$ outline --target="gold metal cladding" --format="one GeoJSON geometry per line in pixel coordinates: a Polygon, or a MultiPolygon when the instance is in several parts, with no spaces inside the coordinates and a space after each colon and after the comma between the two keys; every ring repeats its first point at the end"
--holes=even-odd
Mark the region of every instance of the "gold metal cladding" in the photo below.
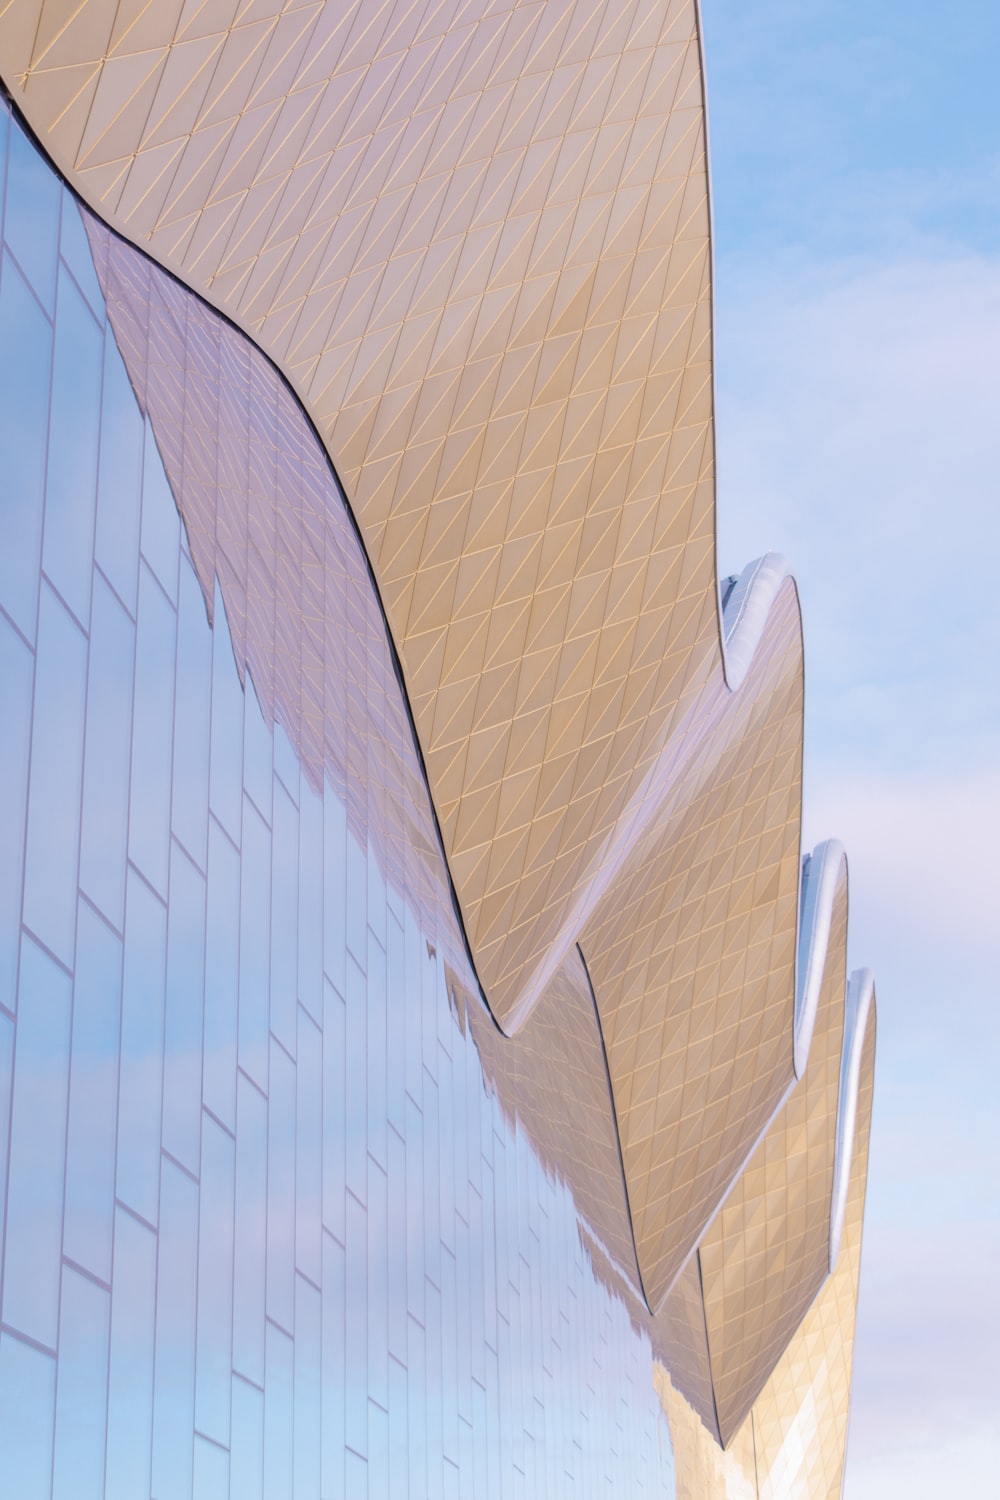
{"type": "Polygon", "coordinates": [[[615,1292],[635,1309],[641,1308],[641,1295],[619,1149],[598,1022],[588,979],[578,952],[572,950],[516,1038],[506,1039],[493,1024],[478,996],[468,996],[452,970],[446,966],[446,982],[462,1028],[471,1034],[481,1059],[485,1080],[511,1124],[526,1132],[547,1171],[569,1183],[581,1220],[619,1273],[615,1292]]]}
{"type": "Polygon", "coordinates": [[[836,1265],[753,1409],[753,1415],[760,1480],[760,1500],[840,1500],[846,1445],[872,1102],[876,1032],[874,1005],[868,1015],[861,1061],[854,1143],[843,1233],[836,1265]]]}
{"type": "MultiPolygon", "coordinates": [[[[876,1032],[874,1006],[868,1013],[861,1052],[853,1149],[842,1239],[837,1261],[752,1408],[725,1451],[720,1450],[709,1424],[704,1426],[664,1365],[654,1365],[654,1380],[670,1425],[675,1457],[678,1500],[840,1500],[843,1481],[870,1129],[876,1032]]],[[[690,1273],[686,1270],[667,1306],[673,1306],[690,1273]]]]}
{"type": "Polygon", "coordinates": [[[445,877],[426,787],[366,561],[322,449],[294,395],[249,339],[84,209],[82,216],[111,325],[141,411],[149,417],[211,620],[220,590],[241,682],[249,676],[266,719],[282,726],[313,789],[328,779],[344,799],[352,832],[364,848],[370,842],[389,883],[414,903],[425,931],[440,934],[439,892],[445,877]],[[371,827],[355,789],[364,786],[383,809],[394,839],[371,827]],[[366,750],[371,740],[384,748],[377,758],[366,750]]]}
{"type": "Polygon", "coordinates": [[[827,957],[807,1067],[698,1248],[716,1406],[722,1441],[728,1443],[745,1418],[829,1273],[829,1243],[845,1011],[847,915],[846,864],[843,860],[834,904],[827,957]]]}
{"type": "Polygon", "coordinates": [[[746,1422],[729,1450],[723,1450],[712,1437],[674,1383],[667,1367],[658,1361],[653,1365],[654,1386],[668,1421],[675,1468],[675,1500],[759,1500],[754,1463],[752,1426],[746,1422]]]}
{"type": "MultiPolygon", "coordinates": [[[[440,858],[426,819],[424,786],[410,740],[397,712],[380,725],[388,751],[384,766],[357,762],[347,727],[365,717],[366,682],[391,678],[382,622],[337,490],[296,403],[257,349],[182,286],[84,212],[84,217],[115,332],[141,406],[152,422],[210,610],[221,582],[240,672],[249,671],[266,714],[285,726],[314,785],[326,775],[350,797],[350,787],[374,776],[400,821],[400,843],[379,851],[390,881],[416,899],[425,886],[422,860],[407,873],[408,851],[425,851],[435,872],[440,858]],[[361,656],[347,661],[330,647],[331,629],[358,644],[361,656]],[[248,424],[252,427],[249,469],[245,458],[248,424]]],[[[639,844],[606,893],[604,918],[641,893],[657,926],[657,899],[674,902],[674,887],[646,889],[665,869],[661,843],[679,844],[683,857],[673,872],[688,925],[715,922],[715,905],[737,867],[768,866],[761,840],[774,834],[775,788],[793,792],[799,776],[794,734],[784,754],[786,719],[798,723],[801,669],[794,585],[785,577],[772,603],[743,694],[732,694],[717,670],[648,793],[661,818],[648,817],[649,845],[639,844]],[[693,808],[703,811],[705,823],[678,824],[693,808]],[[712,855],[709,876],[699,850],[712,855]]],[[[622,1180],[622,1165],[595,1005],[576,947],[572,948],[512,1045],[501,1037],[477,1005],[464,1005],[488,1076],[509,1114],[526,1124],[548,1164],[568,1177],[582,1213],[634,1289],[641,1285],[622,1180]]],[[[680,1037],[690,985],[663,968],[638,976],[650,1025],[665,1023],[680,1037]]],[[[683,1177],[673,1186],[672,1238],[653,1247],[677,1264],[692,1246],[703,1218],[683,1212],[692,1200],[701,1205],[705,1183],[683,1177]]],[[[697,985],[709,1022],[731,1004],[711,943],[696,957],[697,985]]],[[[769,1050],[756,1047],[739,1059],[744,1077],[763,1067],[760,1092],[770,1105],[788,1079],[787,1047],[778,1047],[778,1071],[769,1050]]],[[[714,1159],[700,1168],[717,1198],[747,1154],[758,1122],[752,1110],[740,1120],[722,1176],[714,1159]]],[[[685,1053],[680,1063],[692,1066],[686,1101],[694,1116],[714,1086],[696,1052],[685,1053]]],[[[717,1083],[745,1031],[719,1025],[711,1060],[717,1083]]],[[[629,1185],[639,1223],[651,1188],[663,1187],[661,1178],[633,1173],[629,1185]]],[[[735,881],[729,934],[736,946],[747,940],[735,881]]],[[[604,964],[605,1011],[620,993],[621,974],[604,964]]],[[[760,996],[750,983],[739,985],[739,999],[754,1007],[760,996]]],[[[428,930],[442,930],[435,911],[419,903],[428,930]]],[[[797,842],[797,801],[792,794],[791,847],[797,842]]],[[[646,1280],[658,1288],[661,1269],[651,1263],[646,1280]]],[[[676,1123],[666,1108],[657,1127],[668,1131],[676,1123]]],[[[403,710],[398,694],[387,686],[385,700],[403,710]]],[[[766,878],[761,899],[778,899],[766,878]]],[[[788,873],[788,894],[794,906],[794,873],[788,873]]]]}
{"type": "MultiPolygon", "coordinates": [[[[793,586],[784,587],[738,693],[723,678],[714,568],[708,216],[695,0],[609,8],[600,0],[550,0],[411,8],[396,0],[344,4],[163,0],[0,0],[0,69],[18,105],[68,180],[105,219],[223,311],[281,367],[319,429],[358,519],[397,648],[467,935],[494,1015],[521,1025],[577,939],[588,966],[608,1054],[641,1276],[654,1307],[666,1294],[791,1082],[801,743],[801,658],[793,586]]],[[[843,1245],[851,1241],[852,1161],[843,1245]]]]}
{"type": "Polygon", "coordinates": [[[802,671],[801,637],[795,585],[787,578],[777,596],[762,640],[740,693],[730,693],[720,667],[677,741],[677,759],[658,811],[581,935],[581,947],[592,979],[606,1045],[643,1284],[651,1308],[658,1308],[792,1082],[796,928],[798,903],[801,775],[802,671]]]}
{"type": "Polygon", "coordinates": [[[480,0],[418,8],[393,0],[324,5],[165,0],[0,0],[0,58],[10,91],[56,163],[95,210],[243,327],[286,373],[324,437],[363,532],[400,658],[470,944],[493,1011],[504,1022],[550,950],[688,701],[719,655],[713,551],[708,219],[701,75],[694,0],[608,7],[603,0],[527,0],[498,9],[480,0]]]}

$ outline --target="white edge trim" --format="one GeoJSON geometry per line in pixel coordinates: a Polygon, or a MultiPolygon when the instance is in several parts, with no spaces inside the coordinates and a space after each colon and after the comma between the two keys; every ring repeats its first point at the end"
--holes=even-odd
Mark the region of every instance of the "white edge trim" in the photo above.
{"type": "Polygon", "coordinates": [[[855,1137],[861,1062],[865,1037],[874,999],[874,979],[871,969],[863,968],[852,972],[847,987],[844,1044],[842,1054],[830,1226],[829,1264],[831,1273],[835,1266],[843,1232],[855,1137]]]}
{"type": "Polygon", "coordinates": [[[796,975],[793,1054],[793,1065],[796,1079],[801,1079],[806,1067],[815,1024],[829,946],[834,903],[841,880],[846,878],[846,854],[842,844],[836,839],[821,842],[810,855],[803,857],[800,896],[799,932],[796,956],[796,975]]]}
{"type": "Polygon", "coordinates": [[[782,583],[792,574],[788,560],[778,553],[768,553],[748,564],[739,576],[722,603],[722,651],[724,672],[728,687],[735,693],[743,683],[765,629],[770,612],[782,583]]]}

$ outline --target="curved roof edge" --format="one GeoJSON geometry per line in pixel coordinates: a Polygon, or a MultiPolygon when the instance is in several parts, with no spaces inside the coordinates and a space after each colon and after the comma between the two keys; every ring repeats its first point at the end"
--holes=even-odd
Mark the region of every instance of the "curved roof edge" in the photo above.
{"type": "Polygon", "coordinates": [[[858,1138],[867,1140],[868,1122],[859,1115],[861,1094],[870,1087],[870,1049],[874,1035],[874,988],[869,970],[857,970],[846,980],[847,863],[837,841],[827,841],[804,860],[802,947],[812,951],[810,969],[824,996],[818,1008],[826,1020],[815,1024],[824,1044],[809,1073],[797,1078],[734,1184],[729,1198],[698,1246],[698,1275],[688,1265],[657,1322],[664,1330],[664,1356],[675,1388],[684,1394],[714,1438],[729,1448],[819,1299],[835,1271],[851,1191],[856,1193],[864,1162],[856,1159],[858,1138]],[[813,1208],[804,1222],[801,1194],[791,1189],[804,1173],[811,1181],[821,1169],[826,1181],[826,1218],[817,1236],[813,1208]],[[732,1195],[749,1186],[749,1198],[733,1207],[732,1195]],[[749,1256],[745,1284],[740,1281],[741,1255],[749,1256]],[[783,1170],[780,1157],[785,1150],[793,1154],[783,1170]],[[815,1133],[822,1123],[825,1145],[815,1133]],[[779,1342],[773,1335],[784,1320],[779,1342]]]}
{"type": "MultiPolygon", "coordinates": [[[[512,340],[508,327],[496,365],[484,374],[476,364],[486,344],[529,283],[528,252],[511,245],[513,301],[499,305],[511,288],[489,284],[474,290],[478,311],[463,331],[459,378],[441,354],[457,336],[448,321],[454,310],[449,291],[435,306],[438,322],[421,326],[417,343],[397,355],[385,324],[367,322],[357,307],[339,308],[329,327],[364,324],[350,352],[340,344],[320,341],[303,355],[306,298],[293,295],[295,281],[308,280],[309,266],[275,272],[270,303],[265,283],[243,296],[254,277],[265,277],[267,256],[276,252],[273,243],[250,244],[257,222],[249,212],[239,220],[222,221],[220,179],[205,187],[204,201],[191,206],[191,235],[182,225],[176,200],[169,212],[149,207],[175,191],[143,146],[144,115],[132,99],[122,99],[116,113],[106,90],[114,86],[101,72],[111,52],[98,35],[93,59],[81,55],[94,40],[75,18],[65,29],[80,39],[80,63],[96,60],[90,102],[103,87],[103,135],[76,100],[61,97],[59,88],[72,88],[71,69],[53,66],[51,57],[36,54],[34,16],[57,0],[12,0],[2,16],[2,41],[15,61],[3,71],[36,131],[79,193],[127,233],[243,327],[284,371],[322,431],[328,450],[343,464],[378,587],[387,599],[386,616],[398,646],[407,695],[426,755],[426,773],[434,808],[441,808],[441,835],[476,965],[492,994],[502,998],[495,1011],[510,1032],[518,1029],[578,935],[599,898],[606,893],[662,804],[676,760],[676,740],[689,727],[691,710],[711,673],[718,670],[711,615],[718,601],[709,563],[715,540],[705,534],[706,499],[711,487],[711,360],[703,355],[711,340],[710,318],[706,329],[707,206],[704,201],[703,110],[690,99],[704,86],[700,65],[692,63],[692,53],[700,51],[700,29],[690,30],[695,0],[678,0],[667,7],[675,35],[662,34],[658,45],[676,50],[678,108],[666,107],[685,146],[672,145],[680,196],[663,207],[663,215],[676,212],[660,235],[661,272],[676,296],[669,310],[685,319],[683,334],[657,350],[657,369],[645,368],[626,412],[627,376],[610,364],[596,391],[573,384],[579,371],[589,373],[606,358],[598,327],[587,320],[593,310],[613,300],[605,282],[579,280],[586,267],[563,259],[553,273],[556,285],[568,266],[586,291],[587,316],[576,319],[575,302],[560,304],[543,328],[538,350],[541,372],[517,383],[511,371],[523,354],[523,323],[512,340]],[[625,667],[601,687],[611,709],[597,691],[592,669],[584,709],[565,699],[565,720],[541,737],[528,726],[549,713],[547,677],[541,674],[527,687],[526,651],[509,647],[512,630],[501,640],[493,627],[506,607],[502,581],[514,567],[511,558],[530,538],[500,528],[477,549],[468,545],[470,535],[484,542],[487,505],[493,517],[515,499],[525,512],[525,479],[532,504],[538,501],[537,556],[545,553],[545,540],[559,533],[564,513],[573,512],[579,553],[565,547],[558,588],[571,594],[582,579],[596,660],[615,651],[604,632],[609,609],[629,614],[631,651],[625,667]],[[588,476],[614,468],[610,457],[617,444],[636,458],[635,473],[660,472],[659,491],[651,484],[634,491],[617,478],[596,491],[606,512],[622,518],[632,504],[626,537],[607,577],[618,569],[611,606],[576,563],[577,555],[598,556],[613,528],[595,540],[586,531],[592,517],[579,511],[580,495],[557,487],[579,462],[588,476]],[[517,828],[502,828],[496,808],[511,785],[518,754],[530,758],[535,800],[519,810],[517,828]],[[662,575],[637,587],[633,550],[648,529],[662,545],[662,575]],[[459,615],[442,601],[471,598],[495,584],[487,624],[459,615]],[[603,729],[603,713],[616,748],[614,793],[610,774],[602,781],[599,756],[583,764],[603,729]],[[587,343],[587,358],[575,347],[571,377],[556,360],[560,319],[587,343]],[[601,814],[572,825],[577,844],[545,852],[560,836],[551,832],[560,819],[573,824],[569,813],[600,804],[601,814]],[[501,441],[493,422],[499,367],[504,369],[503,400],[521,425],[501,441]],[[576,402],[565,445],[552,435],[559,422],[546,405],[555,382],[559,402],[576,402]],[[554,767],[567,754],[576,755],[583,769],[561,782],[554,767]],[[473,479],[454,482],[455,474],[479,442],[473,479]],[[489,650],[504,646],[508,656],[484,688],[490,668],[489,650]],[[649,457],[649,404],[655,404],[657,453],[649,457]],[[593,450],[583,459],[572,451],[572,438],[586,446],[593,428],[593,450]],[[475,418],[476,438],[460,426],[474,408],[488,412],[475,418]],[[443,479],[444,506],[429,507],[439,479],[443,479]],[[657,696],[638,685],[648,672],[657,679],[657,696]],[[479,640],[483,648],[471,666],[464,653],[479,640]],[[490,316],[497,320],[487,329],[481,315],[490,297],[490,316]],[[552,480],[551,493],[535,477],[544,470],[552,480]],[[673,508],[668,527],[662,511],[666,494],[673,508]],[[413,518],[422,492],[421,535],[413,518]],[[336,424],[344,411],[351,413],[349,430],[336,424]],[[506,468],[499,485],[490,465],[506,468]],[[536,907],[549,915],[533,927],[536,907]],[[487,710],[495,703],[506,705],[491,718],[487,710]],[[487,768],[497,766],[496,777],[488,786],[487,768]],[[479,560],[489,552],[492,559],[479,572],[479,560]],[[465,510],[453,509],[460,489],[465,510]],[[517,975],[530,976],[519,994],[517,975]],[[634,436],[620,438],[629,422],[634,436]],[[272,337],[261,332],[269,317],[272,337]],[[514,741],[523,728],[525,737],[519,748],[514,741]],[[657,629],[645,628],[655,612],[657,629]],[[612,393],[621,396],[621,407],[610,401],[612,393]],[[543,749],[532,749],[531,732],[543,749]],[[140,132],[130,144],[128,130],[140,132]],[[201,248],[187,255],[196,240],[201,248]]],[[[727,591],[721,610],[721,664],[728,691],[738,693],[750,671],[775,601],[789,570],[785,560],[771,553],[751,564],[727,591]]],[[[840,846],[819,847],[801,876],[792,1045],[795,1077],[805,1069],[829,930],[823,935],[824,894],[840,846]]],[[[867,970],[852,976],[847,1000],[850,1042],[845,1038],[837,1123],[835,1185],[830,1234],[830,1266],[835,1264],[844,1222],[863,1043],[872,1007],[873,986],[867,970]]],[[[578,640],[556,622],[537,657],[551,649],[562,665],[549,674],[563,686],[579,667],[566,665],[578,640]]],[[[524,585],[516,603],[527,620],[549,579],[538,560],[536,584],[524,585]]],[[[389,287],[389,301],[406,304],[397,326],[402,331],[413,309],[404,281],[389,287]]],[[[156,99],[160,129],[179,103],[186,109],[193,101],[156,99]]],[[[115,17],[116,5],[104,0],[90,7],[91,16],[115,17]]],[[[627,291],[621,292],[622,309],[609,316],[615,329],[625,327],[627,291]]],[[[144,86],[156,91],[162,72],[161,60],[152,65],[144,86]]],[[[261,180],[255,178],[230,197],[249,199],[261,180]]],[[[662,172],[653,174],[644,190],[660,192],[662,172]]],[[[558,622],[563,603],[555,601],[548,617],[558,622]]],[[[603,244],[593,266],[606,269],[603,244]]],[[[538,213],[546,213],[551,195],[543,193],[538,213]]],[[[637,328],[632,363],[643,346],[637,328]]],[[[302,226],[287,242],[296,244],[305,231],[302,226]]],[[[420,209],[424,218],[433,217],[427,202],[420,209]]],[[[461,261],[461,275],[470,275],[469,265],[461,261]]],[[[220,87],[235,85],[220,74],[220,87]]],[[[480,262],[500,265],[485,253],[480,262]]],[[[332,282],[321,280],[323,297],[332,282]]],[[[458,278],[460,255],[452,271],[458,278]]]]}
{"type": "Polygon", "coordinates": [[[749,563],[739,576],[723,581],[732,586],[724,588],[721,607],[723,664],[727,684],[734,693],[741,687],[763,635],[770,612],[782,583],[792,574],[788,559],[780,554],[769,552],[749,563]]]}
{"type": "Polygon", "coordinates": [[[61,0],[9,0],[0,17],[3,76],[47,151],[93,210],[240,326],[284,373],[321,434],[357,518],[398,654],[464,924],[493,1013],[503,1025],[597,867],[604,848],[717,651],[708,215],[700,48],[695,0],[619,15],[586,0],[511,9],[500,56],[490,7],[412,17],[400,0],[380,0],[362,35],[343,25],[339,7],[317,6],[303,18],[297,53],[266,75],[246,52],[247,29],[276,30],[285,7],[268,0],[236,18],[223,0],[207,0],[196,15],[147,5],[141,29],[123,24],[117,0],[89,0],[67,21],[61,0]],[[213,66],[190,78],[169,62],[192,32],[213,45],[213,66]],[[248,145],[239,126],[249,102],[272,123],[248,145]],[[300,117],[303,79],[317,92],[308,119],[300,117]],[[615,83],[609,94],[583,85],[598,74],[615,83]],[[401,82],[390,94],[382,88],[387,69],[401,82]]]}
{"type": "Polygon", "coordinates": [[[874,977],[870,968],[861,968],[852,972],[848,983],[838,1111],[833,1199],[831,1216],[829,1266],[831,1271],[835,1268],[842,1238],[850,1180],[855,1136],[862,1059],[867,1028],[874,1011],[874,977]]]}
{"type": "Polygon", "coordinates": [[[820,843],[812,853],[803,856],[800,904],[800,922],[796,961],[796,995],[794,1029],[794,1070],[797,1080],[802,1077],[808,1058],[829,944],[835,896],[842,874],[846,879],[846,851],[838,840],[832,839],[820,843]]]}

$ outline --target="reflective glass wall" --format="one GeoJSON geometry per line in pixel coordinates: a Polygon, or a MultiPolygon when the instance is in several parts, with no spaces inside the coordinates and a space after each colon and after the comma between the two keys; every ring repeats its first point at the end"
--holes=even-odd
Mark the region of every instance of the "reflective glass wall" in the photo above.
{"type": "Polygon", "coordinates": [[[365,563],[325,460],[286,389],[232,329],[91,222],[6,112],[2,114],[0,304],[0,1148],[0,1491],[15,1497],[419,1497],[673,1495],[673,1463],[650,1344],[607,1247],[612,1229],[585,1215],[544,1129],[545,1058],[523,1059],[501,1089],[456,921],[401,694],[365,563]]]}

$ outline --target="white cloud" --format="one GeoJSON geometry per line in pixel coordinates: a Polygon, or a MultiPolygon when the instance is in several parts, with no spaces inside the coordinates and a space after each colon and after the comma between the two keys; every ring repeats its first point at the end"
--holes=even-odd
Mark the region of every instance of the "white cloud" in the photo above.
{"type": "Polygon", "coordinates": [[[720,563],[728,571],[769,546],[788,553],[801,586],[807,640],[810,746],[824,753],[832,743],[851,748],[861,764],[968,764],[995,752],[999,736],[990,684],[1000,637],[1000,593],[992,579],[1000,546],[1000,413],[1000,259],[967,256],[943,261],[908,260],[886,265],[751,264],[724,279],[718,318],[720,563]]]}
{"type": "Polygon", "coordinates": [[[996,1477],[995,1377],[990,1356],[1000,1338],[1000,1296],[993,1290],[1000,1214],[994,1187],[1000,1168],[1000,1095],[994,1076],[1000,1041],[996,849],[1000,838],[1000,703],[998,694],[1000,507],[1000,258],[953,255],[834,265],[747,262],[724,268],[718,314],[720,567],[728,572],[769,546],[788,554],[800,585],[805,624],[807,708],[804,842],[836,835],[847,845],[851,874],[850,962],[875,968],[879,1008],[878,1057],[846,1500],[992,1493],[996,1477]]]}
{"type": "Polygon", "coordinates": [[[867,771],[827,758],[806,773],[805,841],[808,846],[832,834],[845,842],[850,858],[852,925],[854,936],[890,953],[924,944],[947,955],[949,973],[962,972],[967,960],[981,965],[998,940],[996,849],[1000,826],[1000,768],[979,767],[958,778],[952,770],[867,771]]]}

